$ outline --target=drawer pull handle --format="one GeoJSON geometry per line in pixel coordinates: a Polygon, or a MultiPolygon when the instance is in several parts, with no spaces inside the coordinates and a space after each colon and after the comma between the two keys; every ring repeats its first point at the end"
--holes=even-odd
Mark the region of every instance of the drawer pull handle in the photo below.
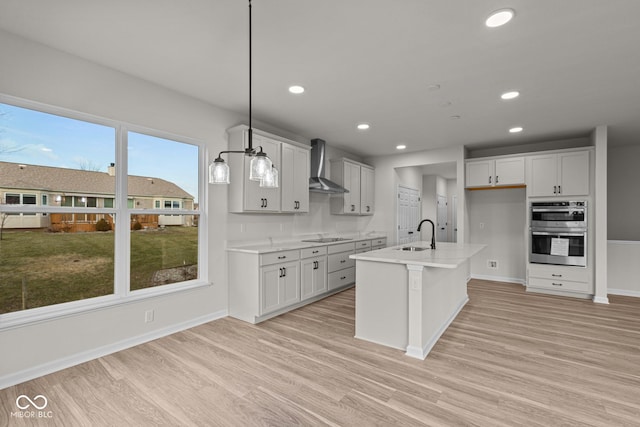
{"type": "Polygon", "coordinates": [[[339,279],[343,280],[346,279],[346,276],[343,276],[339,279]]]}
{"type": "Polygon", "coordinates": [[[562,283],[558,283],[552,282],[552,285],[555,286],[563,286],[563,285],[562,283]]]}
{"type": "Polygon", "coordinates": [[[347,261],[343,259],[344,260],[340,260],[340,263],[344,263],[347,261]]]}
{"type": "Polygon", "coordinates": [[[311,252],[313,253],[316,254],[314,253],[319,253],[319,251],[317,250],[311,252]]]}
{"type": "Polygon", "coordinates": [[[276,258],[281,259],[286,259],[286,256],[279,256],[276,258]]]}
{"type": "Polygon", "coordinates": [[[562,274],[551,274],[552,277],[562,277],[562,274]]]}

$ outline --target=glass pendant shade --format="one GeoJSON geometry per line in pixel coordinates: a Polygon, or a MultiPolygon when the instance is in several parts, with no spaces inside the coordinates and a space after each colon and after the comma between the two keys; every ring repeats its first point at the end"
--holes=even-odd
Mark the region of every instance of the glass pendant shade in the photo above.
{"type": "Polygon", "coordinates": [[[265,174],[263,178],[260,181],[260,187],[267,188],[277,188],[279,185],[279,174],[277,169],[273,165],[265,174]]]}
{"type": "Polygon", "coordinates": [[[218,157],[209,166],[209,183],[214,184],[230,184],[230,178],[229,180],[230,173],[229,167],[224,161],[224,160],[218,157]]]}
{"type": "Polygon", "coordinates": [[[272,163],[268,156],[264,152],[260,152],[253,156],[250,163],[250,174],[249,176],[250,180],[258,181],[262,180],[265,175],[272,167],[272,163]]]}

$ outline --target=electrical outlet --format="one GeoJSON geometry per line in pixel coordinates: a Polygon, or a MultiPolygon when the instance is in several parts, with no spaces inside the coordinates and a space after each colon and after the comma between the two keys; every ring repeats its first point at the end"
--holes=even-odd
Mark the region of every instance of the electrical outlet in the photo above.
{"type": "Polygon", "coordinates": [[[487,268],[492,269],[498,269],[498,261],[496,260],[487,260],[487,268]]]}
{"type": "Polygon", "coordinates": [[[154,321],[154,310],[149,310],[145,311],[145,323],[149,323],[154,321]]]}

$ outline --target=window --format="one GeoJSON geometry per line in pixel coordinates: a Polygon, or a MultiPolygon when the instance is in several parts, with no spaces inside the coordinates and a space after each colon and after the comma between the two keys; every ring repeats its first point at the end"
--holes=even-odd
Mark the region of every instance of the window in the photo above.
{"type": "Polygon", "coordinates": [[[162,287],[162,292],[202,284],[203,231],[195,225],[202,221],[197,202],[200,191],[199,165],[204,161],[204,152],[197,143],[166,138],[152,132],[133,132],[120,123],[98,119],[25,102],[29,109],[0,102],[0,146],[9,150],[0,150],[0,214],[1,246],[12,250],[0,250],[0,319],[29,319],[29,313],[60,313],[47,308],[62,303],[70,303],[63,310],[81,310],[90,304],[117,304],[132,298],[155,293],[154,288],[162,287]],[[29,183],[34,191],[11,191],[13,182],[29,183]],[[116,178],[128,183],[127,195],[116,192],[116,178]],[[124,158],[129,170],[118,170],[116,160],[124,158]],[[126,245],[116,245],[116,241],[131,242],[126,245]]]}

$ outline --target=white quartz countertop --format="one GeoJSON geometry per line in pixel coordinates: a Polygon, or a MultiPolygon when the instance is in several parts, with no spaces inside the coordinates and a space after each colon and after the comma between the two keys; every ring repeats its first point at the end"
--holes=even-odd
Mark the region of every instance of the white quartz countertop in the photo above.
{"type": "Polygon", "coordinates": [[[262,242],[251,244],[231,244],[225,250],[232,252],[237,252],[259,254],[301,249],[322,246],[326,246],[333,245],[385,238],[387,235],[377,234],[372,234],[363,236],[339,236],[347,239],[333,242],[303,242],[302,240],[314,239],[318,238],[313,236],[307,237],[302,237],[298,239],[286,241],[266,242],[262,242]]]}
{"type": "Polygon", "coordinates": [[[360,254],[350,255],[351,259],[367,261],[412,265],[419,265],[427,267],[444,268],[455,268],[484,249],[487,246],[482,244],[454,243],[437,242],[435,251],[430,249],[430,242],[424,241],[420,241],[381,249],[360,254]],[[400,248],[411,246],[421,248],[429,248],[422,251],[405,251],[400,248]]]}

